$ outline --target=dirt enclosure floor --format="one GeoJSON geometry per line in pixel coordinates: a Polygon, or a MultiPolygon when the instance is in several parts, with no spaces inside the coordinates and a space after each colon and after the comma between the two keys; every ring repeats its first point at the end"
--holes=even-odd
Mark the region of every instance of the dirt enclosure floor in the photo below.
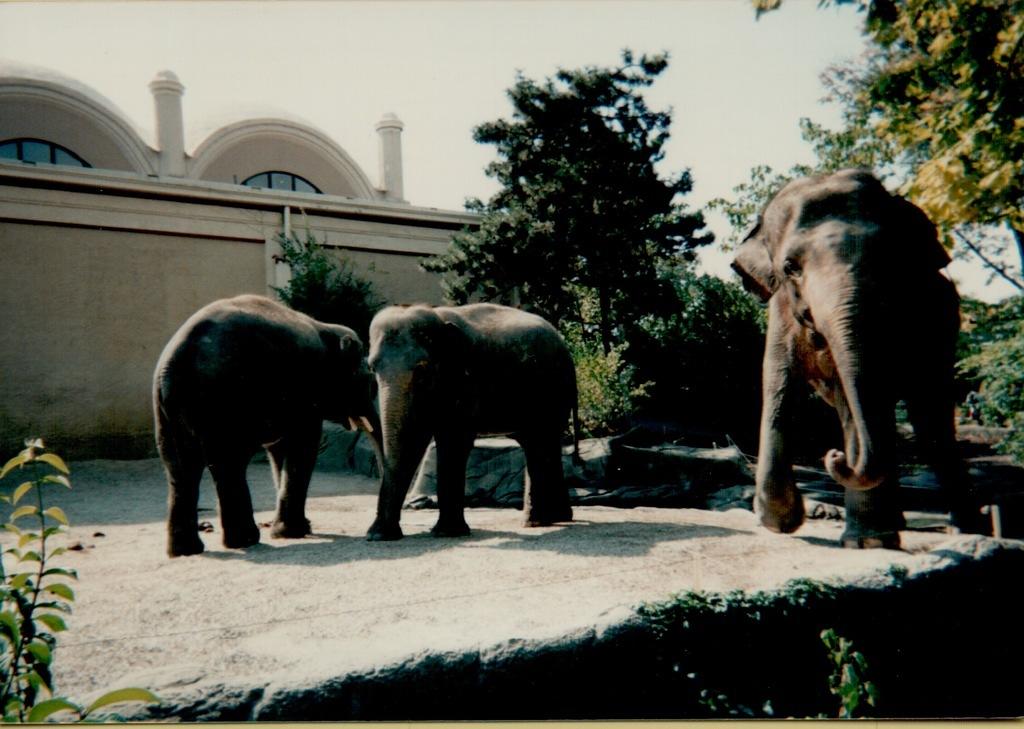
{"type": "MultiPolygon", "coordinates": [[[[59,559],[79,572],[74,611],[58,648],[56,678],[60,693],[80,700],[120,686],[144,686],[167,698],[240,686],[261,686],[268,697],[274,686],[312,686],[347,673],[392,663],[424,651],[478,650],[510,640],[558,638],[581,628],[614,623],[643,601],[660,600],[678,591],[774,588],[793,578],[854,579],[896,565],[922,569],[940,558],[930,551],[949,537],[935,532],[905,532],[903,552],[842,550],[835,546],[842,522],[810,521],[794,536],[775,535],[760,528],[748,510],[717,512],[685,509],[576,507],[574,523],[530,529],[521,526],[521,512],[511,509],[467,509],[471,537],[443,540],[429,535],[437,511],[405,511],[402,518],[403,541],[371,544],[363,537],[376,509],[376,481],[350,473],[318,471],[312,481],[308,510],[315,535],[299,540],[271,540],[264,525],[261,544],[247,550],[225,550],[221,545],[214,490],[208,479],[202,484],[200,519],[212,522],[215,531],[203,534],[205,554],[170,560],[165,553],[165,480],[159,460],[95,461],[72,464],[73,491],[51,490],[50,495],[69,515],[71,551],[59,559]]],[[[272,519],[274,493],[268,465],[253,462],[248,473],[259,524],[272,519]]]]}

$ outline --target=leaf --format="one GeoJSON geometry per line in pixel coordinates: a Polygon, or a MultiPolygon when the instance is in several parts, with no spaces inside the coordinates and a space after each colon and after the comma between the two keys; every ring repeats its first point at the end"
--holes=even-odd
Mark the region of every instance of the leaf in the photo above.
{"type": "Polygon", "coordinates": [[[29,723],[37,723],[43,721],[53,714],[63,711],[72,711],[77,713],[82,716],[81,707],[64,698],[53,698],[38,703],[33,707],[28,716],[29,723]]]}
{"type": "Polygon", "coordinates": [[[52,483],[62,485],[69,489],[72,488],[70,480],[65,476],[61,474],[51,474],[44,477],[42,480],[47,483],[52,483]]]}
{"type": "Polygon", "coordinates": [[[31,573],[18,573],[11,578],[10,581],[11,586],[15,589],[20,589],[30,582],[31,573]]]}
{"type": "Polygon", "coordinates": [[[53,453],[45,453],[37,456],[36,460],[45,462],[64,474],[69,474],[70,472],[64,461],[57,455],[53,453]]]}
{"type": "Polygon", "coordinates": [[[19,562],[41,562],[42,558],[38,552],[31,550],[21,554],[19,558],[19,562]]]}
{"type": "Polygon", "coordinates": [[[60,507],[55,506],[51,506],[43,512],[45,515],[49,516],[67,527],[69,522],[65,513],[60,507]]]}
{"type": "Polygon", "coordinates": [[[19,485],[12,494],[11,501],[12,504],[17,504],[20,499],[36,484],[32,481],[28,481],[19,485]]]}
{"type": "Polygon", "coordinates": [[[84,718],[98,709],[117,703],[126,702],[161,703],[159,697],[147,690],[139,688],[125,688],[106,693],[91,703],[82,714],[84,718]]]}
{"type": "Polygon", "coordinates": [[[42,577],[46,577],[56,575],[67,576],[77,580],[77,571],[72,569],[55,567],[56,568],[49,568],[42,573],[42,577]]]}
{"type": "Polygon", "coordinates": [[[17,636],[20,632],[20,625],[15,614],[9,611],[0,612],[0,632],[8,636],[12,641],[16,641],[17,636]]]}
{"type": "Polygon", "coordinates": [[[13,469],[23,465],[31,459],[27,452],[23,451],[23,452],[12,458],[8,461],[6,463],[0,471],[0,480],[4,477],[13,469]]]}
{"type": "Polygon", "coordinates": [[[19,537],[18,544],[18,548],[22,548],[31,542],[39,539],[39,535],[37,533],[29,532],[25,532],[19,537]]]}
{"type": "Polygon", "coordinates": [[[12,512],[9,518],[12,522],[24,516],[33,515],[38,513],[37,507],[29,505],[26,505],[18,508],[12,512]]]}
{"type": "Polygon", "coordinates": [[[61,632],[67,630],[67,626],[64,620],[59,616],[51,614],[44,614],[35,616],[35,620],[41,623],[54,632],[61,632]]]}
{"type": "Polygon", "coordinates": [[[48,664],[52,661],[52,654],[50,648],[46,643],[39,641],[34,641],[25,646],[25,648],[37,661],[48,664]]]}
{"type": "Polygon", "coordinates": [[[57,583],[55,584],[50,584],[43,588],[43,592],[47,592],[72,602],[76,599],[73,590],[68,586],[62,583],[57,583]]]}

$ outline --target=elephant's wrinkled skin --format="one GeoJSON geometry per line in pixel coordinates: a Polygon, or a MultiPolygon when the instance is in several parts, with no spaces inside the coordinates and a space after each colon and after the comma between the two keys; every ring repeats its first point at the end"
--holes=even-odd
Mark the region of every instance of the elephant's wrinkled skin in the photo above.
{"type": "Polygon", "coordinates": [[[834,174],[791,181],[766,207],[757,225],[737,251],[733,265],[748,287],[769,302],[768,328],[763,366],[763,399],[755,506],[765,527],[787,533],[798,529],[804,518],[803,502],[793,480],[787,433],[793,402],[805,380],[837,411],[844,433],[844,448],[830,450],[824,458],[828,473],[845,488],[847,513],[843,546],[898,548],[903,518],[897,496],[894,405],[904,399],[917,440],[949,500],[953,526],[965,531],[983,531],[983,522],[956,447],[954,417],[954,352],[959,324],[959,299],[953,284],[939,271],[951,261],[937,240],[935,228],[920,209],[900,197],[889,194],[869,172],[847,169],[834,174]]]}
{"type": "Polygon", "coordinates": [[[350,328],[318,321],[265,297],[245,295],[213,302],[189,318],[165,346],[155,370],[153,392],[156,441],[169,481],[168,554],[173,557],[201,553],[204,548],[197,529],[197,504],[202,471],[208,467],[216,485],[224,543],[229,548],[247,547],[260,541],[246,478],[247,464],[261,446],[268,454],[279,498],[271,536],[301,538],[312,529],[305,515],[306,493],[319,448],[323,418],[368,430],[378,445],[379,429],[373,403],[373,380],[364,363],[362,342],[350,328]]]}
{"type": "Polygon", "coordinates": [[[525,523],[529,526],[547,525],[573,518],[561,465],[561,434],[576,405],[576,384],[573,360],[560,334],[543,318],[507,307],[485,303],[456,307],[388,307],[377,314],[370,326],[369,366],[376,376],[379,389],[384,461],[383,478],[376,519],[367,533],[370,540],[401,539],[400,512],[411,480],[432,437],[437,448],[439,520],[433,529],[434,536],[458,536],[470,533],[463,512],[467,460],[477,434],[510,435],[523,446],[527,464],[527,481],[524,501],[525,523]]]}

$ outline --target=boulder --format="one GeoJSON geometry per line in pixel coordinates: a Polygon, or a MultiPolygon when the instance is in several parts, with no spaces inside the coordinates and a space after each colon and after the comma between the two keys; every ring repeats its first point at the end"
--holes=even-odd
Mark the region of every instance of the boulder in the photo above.
{"type": "MultiPolygon", "coordinates": [[[[476,440],[468,460],[466,480],[466,507],[499,506],[522,508],[525,472],[525,455],[516,441],[506,438],[481,438],[476,440]]],[[[436,444],[431,442],[419,468],[406,502],[407,509],[437,508],[437,467],[436,444]]]]}

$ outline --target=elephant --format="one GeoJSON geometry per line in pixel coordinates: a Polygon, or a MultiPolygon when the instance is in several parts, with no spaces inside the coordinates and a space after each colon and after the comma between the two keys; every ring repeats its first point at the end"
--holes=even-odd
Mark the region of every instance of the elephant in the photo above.
{"type": "Polygon", "coordinates": [[[768,302],[768,321],[762,371],[763,396],[754,506],[764,527],[787,534],[800,527],[806,514],[792,474],[792,448],[786,437],[793,421],[793,407],[808,383],[836,411],[843,431],[843,449],[832,448],[823,458],[827,472],[844,490],[846,521],[840,544],[853,548],[898,548],[905,523],[898,499],[895,407],[903,399],[923,457],[932,467],[951,512],[951,531],[985,532],[980,503],[959,457],[954,425],[954,378],[955,348],[959,327],[959,297],[953,283],[940,271],[951,262],[925,212],[902,197],[890,194],[869,171],[849,169],[830,174],[798,179],[787,184],[764,208],[754,229],[738,247],[732,264],[747,288],[768,302]]]}
{"type": "Polygon", "coordinates": [[[540,526],[573,520],[562,469],[561,435],[572,413],[578,447],[577,391],[574,362],[564,340],[554,327],[540,316],[498,304],[478,303],[461,306],[392,306],[379,311],[370,324],[368,365],[377,379],[383,444],[383,477],[376,516],[366,536],[372,541],[401,539],[400,512],[410,483],[432,437],[437,449],[439,517],[431,533],[438,537],[455,537],[470,534],[464,515],[466,466],[476,435],[510,435],[523,447],[527,468],[524,513],[526,526],[540,526]]]}
{"type": "Polygon", "coordinates": [[[267,451],[277,492],[276,516],[271,528],[271,537],[300,538],[312,532],[305,514],[306,494],[318,453],[324,418],[368,432],[379,454],[379,424],[373,404],[375,384],[366,367],[361,339],[348,327],[321,322],[264,296],[243,295],[215,301],[199,310],[180,327],[163,349],[154,373],[153,396],[156,443],[168,479],[168,556],[196,555],[204,550],[197,523],[199,486],[203,470],[208,467],[215,483],[225,548],[244,548],[260,542],[246,476],[248,463],[261,446],[267,451]]]}

